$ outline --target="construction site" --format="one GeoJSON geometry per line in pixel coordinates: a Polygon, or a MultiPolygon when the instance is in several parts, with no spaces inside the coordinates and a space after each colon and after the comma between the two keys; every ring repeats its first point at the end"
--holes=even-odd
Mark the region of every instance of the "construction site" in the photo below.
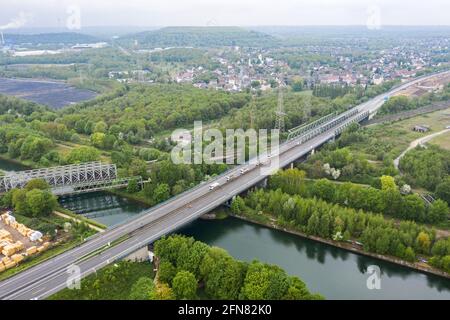
{"type": "Polygon", "coordinates": [[[450,74],[445,74],[441,75],[434,78],[428,79],[425,80],[398,92],[398,93],[393,96],[404,96],[412,98],[415,97],[419,97],[424,95],[428,93],[434,93],[442,91],[445,85],[450,82],[450,74]]]}
{"type": "Polygon", "coordinates": [[[0,273],[16,266],[27,257],[39,254],[49,248],[51,244],[50,242],[46,241],[41,232],[29,228],[23,224],[17,222],[11,211],[5,211],[0,216],[0,273]]]}

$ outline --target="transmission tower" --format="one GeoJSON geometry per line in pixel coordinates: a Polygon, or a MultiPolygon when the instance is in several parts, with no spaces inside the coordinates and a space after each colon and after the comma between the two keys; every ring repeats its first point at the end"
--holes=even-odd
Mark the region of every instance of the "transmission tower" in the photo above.
{"type": "Polygon", "coordinates": [[[281,85],[281,83],[278,90],[278,105],[276,113],[276,122],[275,129],[279,129],[282,133],[285,129],[285,118],[286,114],[284,110],[283,89],[281,85]]]}
{"type": "Polygon", "coordinates": [[[256,108],[255,99],[255,95],[252,95],[250,107],[250,128],[254,129],[255,121],[256,108]]]}

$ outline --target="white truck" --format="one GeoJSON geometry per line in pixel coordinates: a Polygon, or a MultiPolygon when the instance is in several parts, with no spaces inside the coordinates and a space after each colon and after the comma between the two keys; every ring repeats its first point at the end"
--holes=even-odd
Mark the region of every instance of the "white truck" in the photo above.
{"type": "Polygon", "coordinates": [[[219,184],[220,183],[216,182],[214,183],[209,186],[209,190],[212,190],[219,186],[219,184]]]}

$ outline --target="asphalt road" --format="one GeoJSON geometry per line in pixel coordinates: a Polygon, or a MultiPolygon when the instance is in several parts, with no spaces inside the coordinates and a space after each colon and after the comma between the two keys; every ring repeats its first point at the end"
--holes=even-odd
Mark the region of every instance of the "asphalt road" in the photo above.
{"type": "MultiPolygon", "coordinates": [[[[66,287],[66,282],[69,276],[67,269],[70,265],[75,264],[81,269],[81,277],[86,276],[150,243],[164,235],[173,232],[182,226],[217,207],[228,200],[262,181],[268,177],[261,174],[260,167],[253,164],[241,165],[208,183],[202,184],[151,209],[135,218],[94,236],[87,240],[81,245],[20,273],[0,283],[0,299],[43,299],[66,287]],[[210,191],[208,186],[213,182],[218,182],[220,186],[210,191]],[[243,166],[249,169],[244,175],[238,172],[243,166]],[[233,175],[234,178],[227,182],[226,175],[233,175]],[[111,246],[110,244],[119,239],[123,240],[111,246]],[[97,253],[100,249],[104,249],[101,253],[97,253]]],[[[342,123],[303,143],[298,144],[298,139],[280,146],[279,167],[284,167],[303,156],[330,139],[334,137],[336,129],[348,122],[354,121],[357,116],[366,111],[373,113],[383,104],[385,96],[391,95],[419,81],[434,76],[428,76],[411,81],[356,107],[360,112],[342,123]]]]}

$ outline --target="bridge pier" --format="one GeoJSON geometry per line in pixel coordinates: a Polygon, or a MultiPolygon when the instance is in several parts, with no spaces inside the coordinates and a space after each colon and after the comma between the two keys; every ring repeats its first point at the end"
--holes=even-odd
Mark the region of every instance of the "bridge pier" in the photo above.
{"type": "Polygon", "coordinates": [[[136,262],[141,262],[148,261],[152,262],[153,258],[153,252],[150,251],[147,245],[146,247],[141,248],[125,257],[123,260],[127,261],[136,262]]]}
{"type": "Polygon", "coordinates": [[[265,178],[265,179],[261,181],[258,185],[258,187],[265,188],[267,187],[268,182],[268,178],[265,178]]]}

